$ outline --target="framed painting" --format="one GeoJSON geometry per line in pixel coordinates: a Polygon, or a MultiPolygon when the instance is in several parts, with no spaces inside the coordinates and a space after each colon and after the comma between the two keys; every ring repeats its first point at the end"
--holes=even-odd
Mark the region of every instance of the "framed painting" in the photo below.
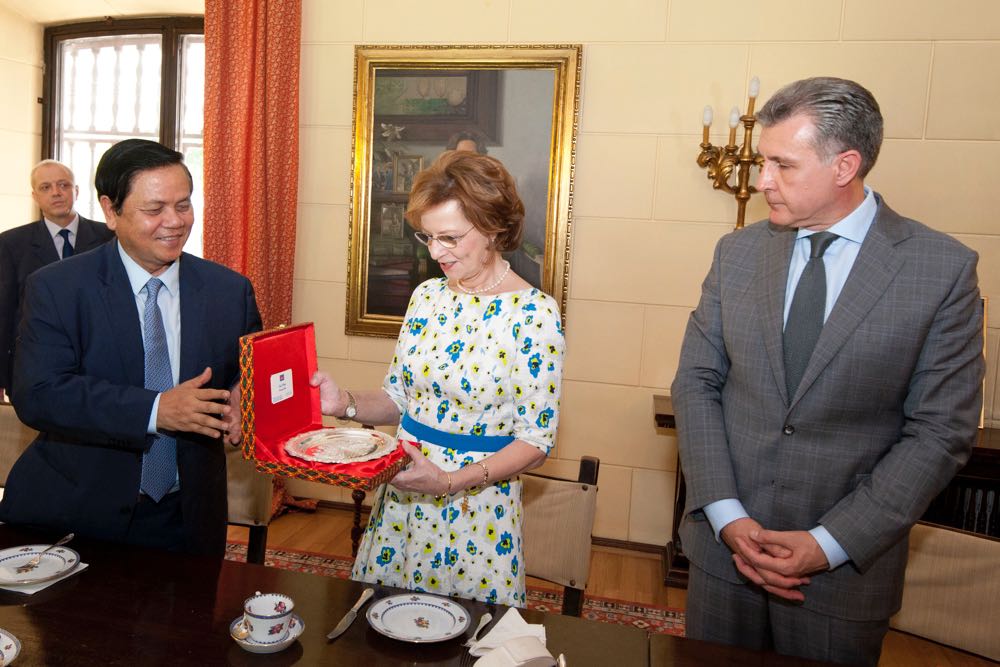
{"type": "Polygon", "coordinates": [[[355,47],[355,102],[350,249],[346,326],[346,334],[397,337],[411,291],[425,279],[443,275],[403,218],[414,177],[443,151],[463,142],[502,161],[513,176],[526,209],[522,246],[504,256],[520,276],[558,300],[564,318],[570,262],[571,206],[582,53],[580,45],[446,46],[388,45],[355,47]]]}
{"type": "Polygon", "coordinates": [[[393,191],[399,193],[409,193],[413,184],[413,180],[417,173],[423,169],[423,157],[419,155],[397,155],[394,159],[394,184],[393,191]]]}

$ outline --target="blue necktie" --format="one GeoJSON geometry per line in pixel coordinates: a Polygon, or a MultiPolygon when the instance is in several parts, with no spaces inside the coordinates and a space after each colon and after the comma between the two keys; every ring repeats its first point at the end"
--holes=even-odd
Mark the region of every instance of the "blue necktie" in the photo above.
{"type": "Polygon", "coordinates": [[[811,247],[810,257],[802,273],[793,296],[784,332],[783,343],[788,399],[792,399],[805,371],[823,327],[826,299],[826,274],[823,259],[824,253],[838,236],[830,232],[820,232],[809,236],[811,247]]]}
{"type": "Polygon", "coordinates": [[[64,240],[62,251],[62,260],[71,257],[74,253],[74,249],[70,241],[70,231],[67,229],[61,229],[58,233],[64,240]]]}
{"type": "MultiPolygon", "coordinates": [[[[174,385],[161,310],[157,302],[158,293],[163,284],[158,278],[150,278],[145,287],[147,293],[144,311],[145,388],[159,392],[170,390],[174,385]]],[[[143,457],[141,484],[140,489],[158,503],[175,483],[177,476],[176,451],[176,442],[174,438],[157,434],[149,436],[152,440],[152,445],[143,457]]]]}

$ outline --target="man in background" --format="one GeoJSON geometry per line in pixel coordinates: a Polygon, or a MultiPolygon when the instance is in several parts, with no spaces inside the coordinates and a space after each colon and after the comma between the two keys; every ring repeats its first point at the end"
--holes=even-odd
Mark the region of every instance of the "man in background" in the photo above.
{"type": "Polygon", "coordinates": [[[94,248],[114,237],[114,233],[103,224],[79,216],[75,210],[75,202],[79,192],[72,170],[55,160],[44,160],[33,167],[30,177],[33,198],[42,213],[42,219],[0,233],[0,393],[11,391],[17,323],[20,317],[20,303],[25,281],[30,274],[43,266],[94,248]]]}
{"type": "Polygon", "coordinates": [[[12,467],[0,508],[1,521],[154,548],[222,556],[226,544],[227,480],[223,433],[238,434],[238,392],[231,391],[239,376],[239,337],[262,328],[250,281],[227,268],[182,252],[194,222],[191,176],[180,153],[148,140],[130,139],[111,146],[98,165],[95,184],[108,225],[117,235],[117,242],[35,272],[27,281],[14,375],[13,405],[21,421],[41,432],[12,467]]]}
{"type": "Polygon", "coordinates": [[[757,186],[770,206],[770,218],[721,238],[698,305],[689,322],[672,391],[688,498],[680,532],[691,567],[687,603],[687,633],[691,637],[839,663],[877,665],[889,618],[900,608],[910,529],[969,456],[978,425],[984,368],[981,307],[976,275],[977,255],[954,239],[894,212],[880,195],[863,185],[882,142],[882,115],[872,94],[854,82],[827,77],[794,82],[777,92],[759,112],[761,165],[757,186]]]}

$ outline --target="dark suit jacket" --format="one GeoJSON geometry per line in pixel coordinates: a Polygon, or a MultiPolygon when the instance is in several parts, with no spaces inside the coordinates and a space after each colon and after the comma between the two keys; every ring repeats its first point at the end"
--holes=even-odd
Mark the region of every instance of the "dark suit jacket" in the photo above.
{"type": "MultiPolygon", "coordinates": [[[[0,233],[0,388],[10,389],[12,385],[14,351],[17,327],[21,312],[20,303],[26,279],[31,273],[44,266],[59,260],[52,238],[42,219],[0,233]]],[[[74,250],[79,253],[93,249],[113,238],[115,234],[103,224],[80,217],[74,250]]]]}
{"type": "Polygon", "coordinates": [[[717,541],[702,508],[722,498],[739,498],[752,518],[771,530],[808,530],[822,523],[852,559],[834,571],[816,575],[804,590],[807,608],[835,617],[859,620],[886,619],[900,607],[910,527],[968,458],[978,425],[984,369],[981,308],[976,275],[977,254],[951,238],[895,213],[879,197],[877,214],[840,296],[829,316],[795,396],[786,396],[782,348],[783,302],[795,230],[781,230],[764,221],[721,238],[699,304],[688,325],[672,393],[688,496],[681,532],[685,553],[704,571],[733,582],[741,582],[725,544],[717,541]]]}
{"type": "MultiPolygon", "coordinates": [[[[149,447],[146,429],[156,392],[144,389],[144,350],[136,302],[116,242],[36,271],[27,282],[14,379],[13,403],[20,420],[41,432],[12,468],[0,507],[0,521],[36,525],[114,541],[123,540],[138,496],[143,452],[149,447]]],[[[239,336],[259,330],[261,323],[250,283],[245,277],[218,265],[184,253],[180,261],[180,300],[181,316],[180,381],[197,376],[207,365],[212,368],[211,387],[229,389],[239,377],[239,336]]],[[[177,447],[185,551],[221,554],[225,543],[226,517],[226,465],[222,441],[179,432],[177,447]]]]}

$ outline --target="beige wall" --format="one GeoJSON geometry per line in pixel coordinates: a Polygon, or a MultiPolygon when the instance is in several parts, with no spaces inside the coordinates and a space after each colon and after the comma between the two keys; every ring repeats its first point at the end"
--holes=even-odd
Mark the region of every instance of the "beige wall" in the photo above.
{"type": "MultiPolygon", "coordinates": [[[[987,0],[941,3],[936,0],[769,0],[757,3],[754,17],[738,18],[746,3],[692,0],[440,0],[415,3],[398,0],[305,0],[303,20],[299,236],[297,245],[294,320],[316,320],[321,365],[350,387],[378,387],[392,350],[392,341],[344,336],[351,136],[353,44],[360,43],[584,43],[584,59],[567,340],[569,346],[559,442],[547,469],[569,475],[583,453],[602,457],[597,535],[660,545],[669,533],[676,451],[673,437],[653,428],[651,396],[670,387],[686,316],[696,302],[715,240],[731,228],[736,209],[730,198],[712,190],[695,164],[702,106],[712,104],[720,118],[731,105],[743,105],[748,77],[761,76],[763,98],[791,79],[822,73],[856,78],[875,92],[888,121],[883,155],[868,181],[898,210],[954,235],[980,252],[981,290],[994,300],[990,315],[987,418],[1000,424],[1000,400],[995,389],[1000,349],[1000,190],[993,181],[1000,154],[1000,81],[993,64],[1000,60],[1000,4],[987,0]]],[[[9,97],[0,109],[0,231],[35,216],[25,175],[39,155],[42,28],[0,8],[0,85],[9,97]]],[[[347,501],[350,495],[329,487],[296,487],[296,491],[347,501]]],[[[760,199],[752,202],[749,219],[766,215],[760,199]]]]}
{"type": "MultiPolygon", "coordinates": [[[[569,474],[582,454],[599,455],[602,465],[596,535],[662,545],[670,529],[676,450],[674,438],[653,428],[652,395],[670,387],[684,325],[696,301],[715,241],[732,227],[736,210],[731,198],[712,190],[695,164],[702,106],[712,104],[721,118],[734,103],[743,106],[749,76],[759,75],[764,98],[789,80],[812,75],[836,75],[857,79],[876,93],[886,117],[887,136],[880,162],[868,180],[896,209],[952,234],[981,253],[980,276],[983,292],[996,298],[991,314],[988,414],[1000,414],[994,389],[1000,340],[1000,190],[993,182],[1000,156],[1000,81],[994,64],[1000,60],[1000,5],[992,0],[941,3],[936,0],[763,1],[746,17],[744,2],[688,0],[446,0],[415,3],[398,0],[304,0],[302,54],[300,216],[293,319],[317,321],[321,365],[350,387],[378,387],[392,350],[392,341],[344,336],[351,136],[353,44],[360,43],[584,43],[584,57],[564,393],[558,445],[546,468],[569,474]]],[[[751,206],[750,219],[764,217],[766,208],[758,198],[751,206]]],[[[347,494],[335,490],[327,496],[347,500],[347,494]]]]}
{"type": "Polygon", "coordinates": [[[29,222],[36,217],[37,210],[30,196],[29,170],[39,160],[41,131],[41,106],[36,100],[41,96],[42,64],[42,27],[0,7],[0,89],[5,98],[0,107],[0,145],[2,152],[0,163],[0,231],[29,222]]]}

